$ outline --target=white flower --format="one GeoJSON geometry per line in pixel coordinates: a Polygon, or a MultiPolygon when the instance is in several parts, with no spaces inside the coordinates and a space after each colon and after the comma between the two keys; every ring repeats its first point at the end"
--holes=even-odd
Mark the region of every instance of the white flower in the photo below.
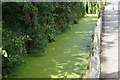
{"type": "Polygon", "coordinates": [[[4,57],[8,57],[7,52],[6,54],[5,52],[4,57]]]}
{"type": "Polygon", "coordinates": [[[4,51],[3,49],[3,53],[6,53],[5,49],[4,51]]]}

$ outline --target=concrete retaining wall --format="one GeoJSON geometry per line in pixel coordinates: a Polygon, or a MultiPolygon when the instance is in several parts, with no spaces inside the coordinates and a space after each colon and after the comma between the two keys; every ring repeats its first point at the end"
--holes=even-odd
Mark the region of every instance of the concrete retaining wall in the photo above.
{"type": "Polygon", "coordinates": [[[90,47],[90,56],[89,65],[89,69],[87,73],[88,76],[86,77],[90,79],[94,78],[98,79],[100,76],[100,59],[101,47],[100,49],[101,41],[101,36],[102,22],[103,18],[102,17],[103,13],[102,15],[104,9],[104,5],[103,5],[100,12],[100,17],[98,18],[96,27],[94,28],[94,32],[93,41],[90,47]]]}

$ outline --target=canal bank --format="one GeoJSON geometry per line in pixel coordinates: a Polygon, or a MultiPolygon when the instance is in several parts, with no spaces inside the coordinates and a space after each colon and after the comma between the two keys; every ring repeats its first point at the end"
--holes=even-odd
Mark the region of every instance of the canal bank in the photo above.
{"type": "Polygon", "coordinates": [[[40,57],[24,56],[25,62],[26,63],[22,65],[17,67],[13,73],[12,72],[11,77],[16,78],[83,78],[85,75],[87,68],[88,63],[89,55],[90,48],[89,48],[92,41],[92,38],[93,30],[95,26],[97,20],[97,16],[95,15],[89,15],[85,17],[80,19],[78,24],[73,25],[71,29],[70,29],[58,36],[55,42],[49,43],[46,49],[46,51],[43,56],[40,57]]]}

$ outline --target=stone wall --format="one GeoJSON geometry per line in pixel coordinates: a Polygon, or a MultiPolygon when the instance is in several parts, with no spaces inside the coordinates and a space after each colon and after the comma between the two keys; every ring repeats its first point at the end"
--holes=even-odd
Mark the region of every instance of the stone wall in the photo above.
{"type": "Polygon", "coordinates": [[[92,43],[90,47],[90,58],[88,67],[89,67],[87,74],[87,78],[91,79],[96,78],[97,80],[100,76],[100,59],[101,47],[100,49],[101,41],[101,34],[102,24],[103,18],[102,17],[103,13],[102,15],[104,8],[105,5],[102,5],[102,7],[100,11],[100,15],[97,21],[96,26],[94,29],[94,34],[92,43]]]}

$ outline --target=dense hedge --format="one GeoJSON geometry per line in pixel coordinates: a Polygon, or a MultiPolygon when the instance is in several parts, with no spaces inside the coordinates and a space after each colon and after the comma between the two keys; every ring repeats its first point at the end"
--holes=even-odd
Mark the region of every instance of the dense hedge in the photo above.
{"type": "Polygon", "coordinates": [[[99,13],[99,10],[101,6],[101,2],[87,2],[86,5],[86,12],[89,14],[94,14],[99,13]]]}
{"type": "MultiPolygon", "coordinates": [[[[44,53],[47,43],[50,42],[55,41],[56,36],[61,33],[72,27],[72,24],[77,23],[78,23],[78,20],[85,15],[88,6],[89,5],[82,2],[77,2],[79,3],[73,2],[69,3],[69,2],[64,3],[60,2],[37,2],[14,2],[8,3],[6,2],[2,4],[2,8],[3,20],[2,25],[3,23],[3,38],[2,49],[6,51],[8,56],[6,57],[3,56],[3,75],[5,75],[13,71],[14,67],[22,63],[23,61],[20,55],[25,54],[32,54],[36,55],[37,54],[44,53]]],[[[95,10],[99,8],[96,8],[92,10],[95,10]]],[[[90,12],[88,13],[92,13],[94,12],[90,12]]],[[[96,4],[95,2],[94,4],[96,4]]]]}

